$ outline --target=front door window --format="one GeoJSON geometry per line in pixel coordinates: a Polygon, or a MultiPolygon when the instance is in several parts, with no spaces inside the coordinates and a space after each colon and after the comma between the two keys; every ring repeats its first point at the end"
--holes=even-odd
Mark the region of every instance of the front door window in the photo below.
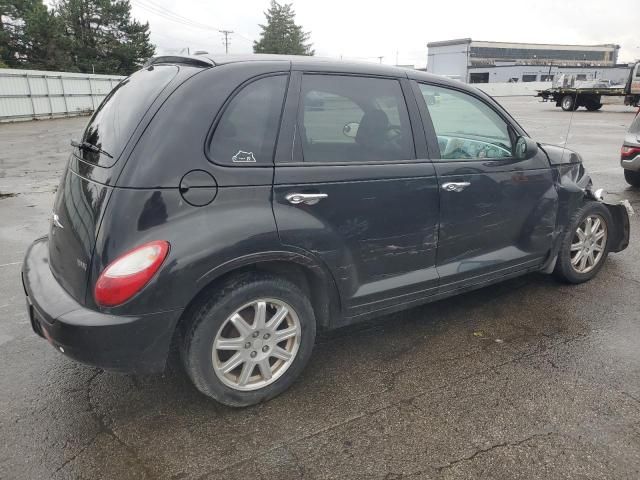
{"type": "Polygon", "coordinates": [[[420,89],[428,108],[437,137],[442,159],[453,160],[499,159],[513,157],[512,141],[507,124],[495,111],[480,100],[470,95],[456,90],[424,84],[420,84],[420,89]]]}

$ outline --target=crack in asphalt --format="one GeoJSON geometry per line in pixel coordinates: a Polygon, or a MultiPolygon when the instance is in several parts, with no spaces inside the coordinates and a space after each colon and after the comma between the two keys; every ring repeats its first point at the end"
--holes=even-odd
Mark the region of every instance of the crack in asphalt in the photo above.
{"type": "MultiPolygon", "coordinates": [[[[475,450],[471,455],[453,460],[443,466],[437,467],[437,471],[441,473],[445,470],[452,468],[456,465],[463,462],[472,461],[477,457],[485,453],[487,453],[499,448],[514,447],[519,446],[536,438],[551,436],[555,432],[547,432],[545,433],[532,435],[524,439],[513,442],[509,442],[507,441],[492,445],[488,447],[475,450]]],[[[419,472],[412,474],[413,476],[419,472]]]]}
{"type": "Polygon", "coordinates": [[[293,458],[295,463],[296,469],[298,470],[299,474],[299,479],[301,480],[304,478],[305,474],[305,468],[303,464],[301,462],[299,458],[292,449],[287,446],[285,448],[293,458]]]}
{"type": "Polygon", "coordinates": [[[104,373],[104,370],[98,370],[86,381],[86,400],[88,407],[88,411],[96,423],[98,428],[94,436],[75,453],[58,467],[53,473],[58,473],[75,460],[95,442],[101,434],[106,434],[119,444],[141,468],[145,478],[153,479],[155,477],[139,456],[136,450],[119,437],[113,429],[107,424],[106,417],[98,412],[91,396],[91,386],[94,380],[99,376],[104,373]]]}
{"type": "MultiPolygon", "coordinates": [[[[281,448],[286,448],[290,450],[289,446],[295,444],[305,441],[358,420],[366,416],[375,414],[394,407],[411,402],[421,397],[430,394],[459,382],[472,378],[505,366],[516,363],[527,358],[531,358],[547,353],[554,347],[567,344],[578,339],[585,337],[587,334],[578,334],[556,342],[552,345],[545,347],[538,346],[533,352],[524,352],[511,359],[477,371],[467,375],[460,376],[450,382],[446,383],[441,386],[421,391],[412,396],[404,398],[394,402],[390,402],[373,409],[366,410],[358,414],[353,415],[337,423],[325,426],[307,434],[292,439],[288,441],[281,442],[267,449],[261,451],[255,454],[241,459],[222,467],[211,470],[197,477],[197,480],[203,480],[216,473],[220,474],[237,466],[255,459],[265,454],[281,448]]],[[[549,435],[554,432],[550,432],[545,434],[537,434],[520,441],[520,444],[538,436],[549,435]]],[[[400,369],[397,374],[401,373],[404,369],[400,369]]]]}
{"type": "MultiPolygon", "coordinates": [[[[54,475],[65,468],[69,464],[71,463],[77,458],[85,451],[95,442],[99,435],[101,431],[100,427],[100,423],[98,421],[99,429],[93,437],[68,459],[61,464],[53,473],[54,475]]],[[[89,406],[89,411],[95,419],[95,416],[92,411],[91,401],[90,394],[90,386],[92,382],[96,377],[102,373],[102,371],[98,370],[87,380],[85,388],[86,394],[86,400],[89,406]]]]}
{"type": "Polygon", "coordinates": [[[640,405],[640,399],[635,397],[636,396],[632,395],[625,391],[621,391],[621,394],[625,396],[634,401],[640,405]]]}
{"type": "Polygon", "coordinates": [[[84,445],[75,453],[68,459],[62,463],[59,467],[54,470],[53,475],[57,474],[59,472],[64,469],[67,465],[71,463],[77,458],[93,444],[96,440],[98,438],[99,432],[98,432],[84,445]]]}

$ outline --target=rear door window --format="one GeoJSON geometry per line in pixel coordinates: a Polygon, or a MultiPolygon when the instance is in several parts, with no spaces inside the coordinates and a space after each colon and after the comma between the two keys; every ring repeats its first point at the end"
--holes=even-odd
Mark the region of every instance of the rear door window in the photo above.
{"type": "Polygon", "coordinates": [[[238,166],[251,166],[272,164],[288,76],[284,75],[276,75],[258,79],[245,86],[231,99],[223,113],[216,127],[209,147],[210,157],[217,163],[238,166]]]}
{"type": "Polygon", "coordinates": [[[303,154],[305,162],[331,163],[354,162],[384,162],[414,159],[415,155],[412,131],[406,104],[399,81],[392,79],[350,76],[309,74],[303,76],[301,96],[301,103],[298,122],[303,154]]]}
{"type": "Polygon", "coordinates": [[[142,118],[155,99],[176,75],[180,69],[174,65],[160,65],[149,67],[139,71],[120,82],[107,96],[93,115],[82,136],[82,140],[98,147],[109,155],[102,154],[83,149],[79,153],[84,160],[102,167],[109,167],[113,165],[122,152],[142,118]]]}

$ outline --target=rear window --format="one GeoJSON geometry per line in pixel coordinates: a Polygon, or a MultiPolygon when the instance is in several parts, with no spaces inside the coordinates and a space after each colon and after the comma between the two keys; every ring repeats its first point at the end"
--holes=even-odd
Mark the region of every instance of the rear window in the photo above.
{"type": "Polygon", "coordinates": [[[92,152],[85,149],[81,150],[80,154],[84,160],[106,168],[113,165],[124,149],[133,132],[152,103],[178,72],[178,67],[173,65],[159,65],[146,68],[135,73],[118,84],[104,100],[93,115],[83,135],[82,140],[98,147],[109,155],[92,152]]]}

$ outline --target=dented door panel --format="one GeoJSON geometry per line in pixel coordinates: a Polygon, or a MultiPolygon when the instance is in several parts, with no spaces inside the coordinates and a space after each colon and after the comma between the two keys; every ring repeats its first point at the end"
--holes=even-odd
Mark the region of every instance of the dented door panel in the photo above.
{"type": "Polygon", "coordinates": [[[398,302],[426,296],[437,289],[438,278],[435,266],[438,226],[438,187],[433,164],[421,163],[339,166],[277,167],[274,185],[274,212],[282,243],[309,251],[322,260],[332,272],[350,316],[377,310],[398,302]],[[314,204],[291,204],[285,197],[294,192],[326,194],[326,197],[314,204]]]}
{"type": "Polygon", "coordinates": [[[551,247],[556,225],[558,198],[550,168],[545,155],[541,152],[529,160],[438,161],[436,165],[441,190],[440,240],[438,249],[437,264],[443,291],[457,288],[507,274],[511,271],[529,268],[543,263],[551,247]],[[441,187],[450,182],[468,182],[468,187],[459,192],[451,192],[441,187]]]}

